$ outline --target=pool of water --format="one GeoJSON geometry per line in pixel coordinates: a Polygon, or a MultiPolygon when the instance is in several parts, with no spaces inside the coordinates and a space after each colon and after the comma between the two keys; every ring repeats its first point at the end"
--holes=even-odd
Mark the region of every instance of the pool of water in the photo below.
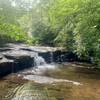
{"type": "MultiPolygon", "coordinates": [[[[55,64],[56,67],[49,69],[51,68],[48,68],[44,70],[43,67],[38,70],[35,70],[35,72],[31,69],[25,70],[18,73],[9,75],[1,79],[0,80],[0,100],[17,100],[16,94],[18,96],[23,95],[17,92],[19,91],[23,91],[27,88],[28,93],[32,94],[36,90],[41,91],[38,94],[44,93],[45,90],[46,96],[49,96],[44,100],[100,100],[100,70],[93,69],[93,66],[89,65],[90,64],[76,63],[65,63],[61,64],[55,64]],[[31,93],[29,92],[31,89],[31,93]],[[30,82],[30,85],[26,85],[29,84],[30,82]],[[33,86],[34,88],[31,87],[33,86]]],[[[29,100],[35,100],[34,96],[29,100]]],[[[22,100],[22,99],[23,98],[19,99],[18,100],[22,100]]],[[[43,98],[39,99],[37,100],[43,100],[41,99],[43,98]]],[[[25,95],[27,94],[25,91],[25,95]]],[[[27,95],[31,96],[29,94],[27,95]]]]}

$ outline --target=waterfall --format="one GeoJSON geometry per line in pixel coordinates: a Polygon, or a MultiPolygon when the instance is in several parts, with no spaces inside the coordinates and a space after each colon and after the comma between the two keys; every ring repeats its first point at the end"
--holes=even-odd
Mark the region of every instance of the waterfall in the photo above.
{"type": "Polygon", "coordinates": [[[47,64],[46,63],[45,59],[42,57],[38,55],[38,54],[37,52],[34,58],[34,66],[37,67],[43,65],[47,64]]]}
{"type": "Polygon", "coordinates": [[[34,64],[33,71],[31,72],[38,74],[36,73],[41,73],[46,70],[49,69],[55,69],[55,65],[52,63],[53,61],[53,54],[50,55],[50,57],[51,63],[49,64],[47,63],[45,59],[41,56],[40,57],[38,53],[37,52],[34,58],[34,64]]]}

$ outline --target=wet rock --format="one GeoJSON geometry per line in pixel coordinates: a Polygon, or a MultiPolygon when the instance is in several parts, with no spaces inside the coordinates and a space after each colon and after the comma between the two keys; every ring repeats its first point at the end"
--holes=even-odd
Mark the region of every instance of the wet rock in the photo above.
{"type": "Polygon", "coordinates": [[[3,55],[0,55],[0,61],[3,57],[3,55]]]}
{"type": "Polygon", "coordinates": [[[0,76],[6,75],[12,72],[13,66],[14,61],[13,60],[9,60],[5,58],[2,58],[0,61],[0,76]]]}
{"type": "Polygon", "coordinates": [[[32,51],[40,53],[43,53],[54,52],[58,50],[62,51],[63,49],[64,51],[64,48],[58,47],[50,47],[38,46],[24,46],[20,48],[21,50],[32,51]]]}
{"type": "Polygon", "coordinates": [[[2,47],[4,48],[0,48],[0,52],[2,52],[12,50],[12,48],[6,47],[2,47]]]}
{"type": "Polygon", "coordinates": [[[11,59],[17,60],[18,59],[22,59],[23,57],[23,60],[25,56],[26,57],[31,58],[35,56],[35,53],[34,52],[30,52],[22,50],[13,50],[5,52],[2,53],[6,58],[11,59]]]}
{"type": "Polygon", "coordinates": [[[14,60],[14,62],[13,67],[14,65],[13,71],[16,72],[23,69],[30,67],[32,67],[34,62],[34,56],[35,56],[34,52],[29,52],[21,50],[12,50],[10,51],[9,51],[2,53],[7,59],[14,60]]]}

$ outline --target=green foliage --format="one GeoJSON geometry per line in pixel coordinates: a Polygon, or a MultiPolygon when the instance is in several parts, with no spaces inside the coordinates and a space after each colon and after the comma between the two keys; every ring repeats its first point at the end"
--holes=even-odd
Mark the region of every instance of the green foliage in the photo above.
{"type": "MultiPolygon", "coordinates": [[[[0,35],[3,41],[3,39],[5,39],[8,41],[24,41],[26,39],[26,35],[24,31],[19,27],[15,25],[6,23],[0,23],[0,35]]],[[[4,41],[5,41],[6,40],[4,40],[4,41]]]]}
{"type": "Polygon", "coordinates": [[[100,66],[100,1],[98,0],[55,0],[55,2],[52,7],[51,7],[49,12],[50,14],[51,25],[54,29],[58,29],[58,34],[56,38],[57,43],[60,44],[61,47],[62,45],[68,47],[66,46],[72,47],[73,52],[77,53],[77,54],[80,58],[85,60],[90,59],[92,59],[92,62],[100,66]],[[71,42],[68,42],[69,41],[71,42]]]}
{"type": "Polygon", "coordinates": [[[99,50],[100,52],[100,48],[99,44],[100,45],[99,41],[100,37],[100,26],[99,28],[98,23],[100,19],[100,13],[98,11],[99,8],[98,3],[99,3],[98,0],[87,0],[89,1],[85,1],[85,5],[84,5],[80,14],[77,18],[78,22],[77,20],[76,26],[74,30],[75,34],[74,38],[75,40],[75,50],[80,57],[82,56],[83,57],[86,59],[91,58],[92,56],[94,63],[95,63],[99,65],[100,59],[100,55],[99,50]]]}
{"type": "Polygon", "coordinates": [[[54,34],[51,28],[49,27],[51,26],[48,26],[40,22],[35,25],[36,27],[34,31],[33,32],[33,37],[37,39],[35,40],[37,40],[39,44],[46,45],[54,45],[54,40],[53,42],[54,38],[55,40],[56,34],[54,34]]]}

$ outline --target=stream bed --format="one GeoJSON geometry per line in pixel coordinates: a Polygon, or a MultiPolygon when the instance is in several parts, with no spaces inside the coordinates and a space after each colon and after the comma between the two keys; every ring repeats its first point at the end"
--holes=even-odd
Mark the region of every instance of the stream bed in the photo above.
{"type": "Polygon", "coordinates": [[[61,64],[56,64],[50,65],[46,68],[48,69],[42,69],[44,68],[43,66],[39,69],[27,69],[23,71],[13,74],[13,73],[5,77],[0,79],[0,100],[100,100],[100,71],[92,68],[90,64],[76,63],[63,63],[61,64]]]}

